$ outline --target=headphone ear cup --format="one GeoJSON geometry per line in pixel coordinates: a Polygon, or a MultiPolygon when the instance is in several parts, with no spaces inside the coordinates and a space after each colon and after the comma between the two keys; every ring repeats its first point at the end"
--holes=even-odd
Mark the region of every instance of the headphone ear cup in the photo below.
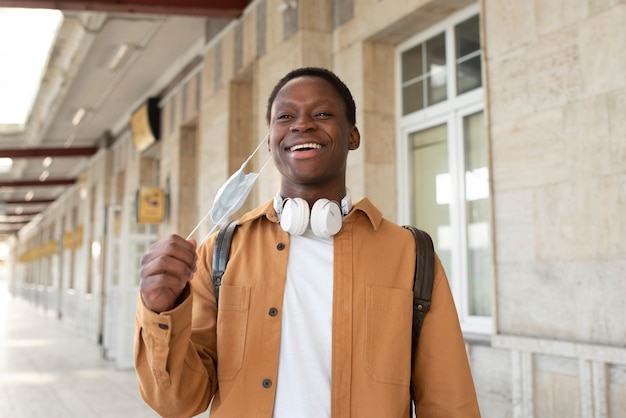
{"type": "Polygon", "coordinates": [[[303,198],[295,198],[291,199],[285,199],[280,220],[280,224],[283,230],[293,235],[302,235],[307,229],[309,222],[309,209],[308,204],[303,198]]]}
{"type": "Polygon", "coordinates": [[[341,208],[336,202],[325,199],[318,199],[312,207],[310,218],[311,228],[315,235],[324,238],[329,238],[338,233],[342,226],[343,218],[341,208]]]}

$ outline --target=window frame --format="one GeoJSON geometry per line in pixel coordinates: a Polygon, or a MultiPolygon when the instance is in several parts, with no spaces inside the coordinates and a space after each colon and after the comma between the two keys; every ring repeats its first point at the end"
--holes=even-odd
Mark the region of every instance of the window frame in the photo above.
{"type": "MultiPolygon", "coordinates": [[[[448,163],[453,195],[449,207],[450,228],[455,239],[451,248],[451,271],[446,271],[463,331],[482,334],[493,334],[496,313],[494,301],[493,262],[488,266],[492,271],[491,317],[469,315],[468,247],[465,184],[465,166],[463,124],[464,117],[481,111],[485,113],[484,86],[484,76],[482,86],[467,92],[457,95],[454,27],[465,20],[480,14],[479,4],[474,4],[451,15],[442,21],[397,45],[395,53],[396,89],[397,162],[398,196],[398,221],[402,224],[411,223],[413,185],[411,159],[411,146],[409,138],[412,133],[446,123],[448,135],[448,163]],[[445,33],[446,47],[447,99],[444,101],[403,116],[402,87],[402,53],[443,32],[445,33]]],[[[493,223],[491,212],[489,215],[490,245],[489,249],[493,257],[494,252],[492,234],[493,223]]],[[[490,193],[489,200],[494,198],[490,193]]]]}

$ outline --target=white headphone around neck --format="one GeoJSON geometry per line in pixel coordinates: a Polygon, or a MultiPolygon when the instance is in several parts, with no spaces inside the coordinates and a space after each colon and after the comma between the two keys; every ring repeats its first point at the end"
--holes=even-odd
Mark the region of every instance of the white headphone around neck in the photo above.
{"type": "Polygon", "coordinates": [[[307,201],[301,198],[290,198],[284,199],[277,194],[274,199],[274,206],[280,222],[281,228],[285,231],[293,235],[302,235],[306,230],[310,224],[312,231],[316,236],[324,238],[329,238],[339,232],[342,226],[343,219],[350,211],[352,206],[349,191],[340,203],[326,199],[320,199],[315,202],[312,208],[309,208],[307,201]]]}

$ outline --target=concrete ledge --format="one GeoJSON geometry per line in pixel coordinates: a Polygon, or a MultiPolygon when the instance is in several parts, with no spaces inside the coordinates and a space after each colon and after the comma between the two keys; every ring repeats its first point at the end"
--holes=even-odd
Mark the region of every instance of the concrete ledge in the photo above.
{"type": "Polygon", "coordinates": [[[580,343],[575,342],[543,339],[519,336],[498,334],[491,337],[491,345],[495,348],[507,349],[534,353],[573,358],[617,364],[626,364],[626,347],[621,347],[580,343]]]}

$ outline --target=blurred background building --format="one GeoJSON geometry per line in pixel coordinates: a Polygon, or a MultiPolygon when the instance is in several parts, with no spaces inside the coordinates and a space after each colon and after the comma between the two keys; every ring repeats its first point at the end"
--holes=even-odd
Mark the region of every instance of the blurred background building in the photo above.
{"type": "MultiPolygon", "coordinates": [[[[333,70],[350,86],[355,99],[362,146],[349,157],[348,182],[354,200],[367,195],[393,222],[413,224],[430,232],[448,273],[464,334],[484,417],[626,417],[626,76],[626,3],[618,0],[501,1],[497,0],[397,0],[109,1],[0,1],[0,16],[15,22],[15,7],[63,8],[49,27],[31,20],[26,35],[17,36],[0,23],[2,68],[35,49],[24,43],[12,59],[5,47],[44,28],[53,46],[38,65],[44,72],[22,119],[0,122],[0,187],[1,266],[10,291],[83,333],[119,368],[131,368],[135,303],[138,290],[140,257],[157,238],[173,232],[186,237],[211,206],[217,190],[255,148],[266,133],[265,109],[268,93],[280,77],[297,66],[324,66],[333,70]]],[[[7,114],[19,104],[8,92],[26,95],[17,85],[18,76],[38,64],[26,64],[2,76],[0,99],[11,98],[0,113],[7,114]]],[[[267,169],[245,205],[248,209],[273,197],[278,189],[278,173],[267,169]]],[[[214,226],[207,220],[193,236],[201,240],[214,226]]],[[[266,150],[252,162],[257,171],[267,158],[266,150]]]]}

